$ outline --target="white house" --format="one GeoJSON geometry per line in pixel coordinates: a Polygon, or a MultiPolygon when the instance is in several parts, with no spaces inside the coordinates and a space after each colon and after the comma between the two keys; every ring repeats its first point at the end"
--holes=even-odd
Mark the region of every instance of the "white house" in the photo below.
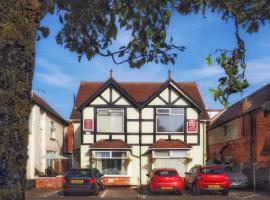
{"type": "Polygon", "coordinates": [[[81,82],[70,118],[73,127],[74,149],[80,149],[80,168],[97,167],[104,175],[104,183],[110,185],[137,185],[146,184],[147,178],[146,174],[150,172],[153,168],[162,167],[172,167],[177,169],[180,175],[184,176],[184,172],[190,169],[194,164],[204,164],[206,159],[206,123],[209,119],[202,99],[195,82],[176,82],[169,77],[165,82],[117,82],[111,77],[105,82],[81,82]]]}
{"type": "Polygon", "coordinates": [[[28,158],[26,174],[27,179],[34,179],[38,173],[45,173],[47,168],[50,166],[56,171],[61,171],[59,163],[50,160],[42,159],[42,157],[49,153],[55,153],[62,154],[63,152],[64,146],[65,128],[67,124],[65,120],[50,106],[41,98],[35,94],[33,94],[32,97],[33,106],[31,112],[29,120],[29,133],[28,154],[29,158],[28,158]]]}

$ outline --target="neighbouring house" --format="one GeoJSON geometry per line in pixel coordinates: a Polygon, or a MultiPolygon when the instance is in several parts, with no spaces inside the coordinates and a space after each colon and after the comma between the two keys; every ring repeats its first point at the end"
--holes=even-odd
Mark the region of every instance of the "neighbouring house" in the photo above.
{"type": "Polygon", "coordinates": [[[153,168],[164,167],[172,167],[177,169],[181,176],[195,164],[204,164],[206,160],[206,123],[209,119],[201,96],[195,82],[176,82],[169,77],[165,82],[118,82],[111,77],[105,82],[81,82],[70,117],[69,126],[69,138],[75,141],[69,143],[71,151],[72,144],[74,147],[74,163],[82,168],[97,167],[104,175],[104,182],[108,185],[137,185],[146,184],[147,179],[147,175],[153,168]]]}
{"type": "Polygon", "coordinates": [[[29,121],[29,132],[28,153],[28,157],[26,172],[26,178],[29,180],[34,179],[38,175],[43,175],[45,176],[47,172],[46,169],[51,169],[57,174],[63,172],[63,165],[60,160],[55,160],[43,159],[42,157],[51,153],[54,154],[61,154],[63,155],[65,147],[64,148],[65,132],[65,127],[67,126],[67,122],[47,103],[41,98],[37,95],[33,93],[32,96],[32,101],[33,105],[30,116],[29,121]]]}
{"type": "Polygon", "coordinates": [[[207,112],[211,122],[212,118],[213,120],[214,118],[215,117],[223,111],[225,110],[223,109],[206,109],[207,112]]]}
{"type": "Polygon", "coordinates": [[[207,132],[208,140],[208,156],[209,160],[215,159],[224,162],[231,162],[243,170],[250,178],[251,183],[253,183],[253,176],[254,164],[256,164],[256,181],[258,186],[270,187],[270,143],[270,84],[265,85],[265,86],[238,102],[228,108],[215,117],[211,122],[207,132]]]}

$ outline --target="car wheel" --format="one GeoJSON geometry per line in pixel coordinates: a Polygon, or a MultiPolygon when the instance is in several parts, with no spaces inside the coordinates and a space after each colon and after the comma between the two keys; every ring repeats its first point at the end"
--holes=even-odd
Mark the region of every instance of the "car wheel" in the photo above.
{"type": "Polygon", "coordinates": [[[93,193],[96,197],[99,193],[99,187],[96,185],[94,189],[93,193]]]}
{"type": "Polygon", "coordinates": [[[104,186],[105,185],[101,184],[99,186],[99,191],[103,191],[104,190],[104,186]]]}
{"type": "Polygon", "coordinates": [[[176,192],[176,194],[181,195],[184,193],[182,192],[184,191],[180,190],[176,192]]]}
{"type": "Polygon", "coordinates": [[[227,196],[229,194],[229,190],[225,190],[221,193],[225,196],[227,196]]]}
{"type": "Polygon", "coordinates": [[[149,186],[147,187],[148,193],[149,194],[151,194],[149,195],[153,194],[153,192],[149,186]]]}
{"type": "Polygon", "coordinates": [[[200,189],[197,187],[196,186],[195,182],[192,186],[192,194],[195,195],[200,195],[200,189]]]}

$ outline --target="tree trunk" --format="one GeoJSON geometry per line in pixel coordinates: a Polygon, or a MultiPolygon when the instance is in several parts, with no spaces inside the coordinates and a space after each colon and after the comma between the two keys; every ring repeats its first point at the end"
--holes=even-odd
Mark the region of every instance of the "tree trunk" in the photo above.
{"type": "Polygon", "coordinates": [[[41,5],[39,0],[1,0],[0,3],[0,200],[11,200],[24,199],[25,193],[24,194],[26,175],[27,152],[28,140],[28,121],[31,109],[31,89],[34,67],[35,41],[36,33],[41,17],[41,5]]]}

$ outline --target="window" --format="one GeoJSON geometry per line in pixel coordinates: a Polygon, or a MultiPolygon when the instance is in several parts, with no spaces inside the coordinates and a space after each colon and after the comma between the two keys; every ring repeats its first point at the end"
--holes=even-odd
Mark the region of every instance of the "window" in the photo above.
{"type": "Polygon", "coordinates": [[[153,151],[153,157],[158,158],[179,158],[188,157],[188,150],[171,150],[169,151],[153,151]]]}
{"type": "Polygon", "coordinates": [[[97,112],[97,131],[100,132],[112,132],[123,133],[124,131],[124,110],[122,109],[98,109],[97,112]]]}
{"type": "Polygon", "coordinates": [[[188,157],[188,151],[184,150],[172,150],[174,151],[170,151],[170,156],[173,157],[188,157]]]}
{"type": "Polygon", "coordinates": [[[155,172],[155,175],[160,176],[166,176],[164,177],[173,176],[178,176],[178,175],[177,171],[173,170],[159,170],[155,172]]]}
{"type": "Polygon", "coordinates": [[[56,130],[55,123],[54,121],[51,121],[51,133],[50,137],[51,139],[55,139],[55,134],[56,130]]]}
{"type": "Polygon", "coordinates": [[[127,158],[127,152],[123,151],[98,151],[94,153],[94,157],[96,158],[96,168],[100,170],[104,175],[127,175],[127,166],[125,165],[125,161],[127,158]]]}
{"type": "Polygon", "coordinates": [[[156,132],[159,133],[165,133],[163,132],[170,133],[179,133],[184,132],[184,109],[182,108],[158,108],[156,112],[156,132]]]}

